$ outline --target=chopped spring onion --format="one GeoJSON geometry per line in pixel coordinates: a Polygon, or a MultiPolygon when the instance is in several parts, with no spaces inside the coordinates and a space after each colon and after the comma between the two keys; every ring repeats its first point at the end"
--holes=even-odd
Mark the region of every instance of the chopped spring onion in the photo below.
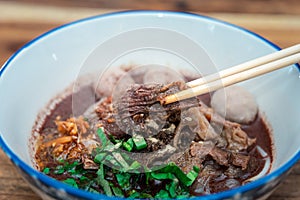
{"type": "Polygon", "coordinates": [[[151,175],[151,177],[157,180],[171,179],[171,180],[175,179],[175,176],[171,173],[162,173],[152,172],[151,175]]]}
{"type": "Polygon", "coordinates": [[[100,164],[100,166],[97,172],[97,179],[98,185],[99,183],[102,187],[106,195],[111,196],[112,196],[112,192],[108,181],[106,179],[105,181],[104,166],[103,164],[100,164]]]}
{"type": "Polygon", "coordinates": [[[198,176],[199,175],[199,171],[200,171],[199,167],[195,166],[194,165],[193,170],[190,171],[187,175],[188,179],[189,177],[191,181],[186,185],[188,186],[192,185],[192,184],[198,176]]]}
{"type": "Polygon", "coordinates": [[[143,149],[147,147],[147,144],[144,138],[138,135],[134,135],[136,136],[133,136],[133,141],[137,150],[139,150],[143,149]]]}
{"type": "Polygon", "coordinates": [[[115,196],[120,197],[124,197],[123,191],[118,187],[116,187],[112,186],[111,188],[115,196]]]}
{"type": "Polygon", "coordinates": [[[130,181],[129,181],[131,177],[131,174],[127,173],[120,173],[116,174],[116,177],[119,185],[123,188],[128,188],[130,185],[130,181]]]}
{"type": "Polygon", "coordinates": [[[54,171],[54,174],[63,174],[65,171],[64,167],[62,165],[58,165],[54,171]]]}
{"type": "Polygon", "coordinates": [[[122,157],[120,153],[116,152],[113,152],[112,154],[116,161],[117,160],[119,162],[123,169],[125,169],[126,172],[129,167],[128,163],[127,163],[123,157],[122,157]]]}
{"type": "Polygon", "coordinates": [[[76,179],[71,178],[67,178],[67,179],[63,181],[63,182],[76,188],[78,188],[78,186],[75,180],[76,179]]]}
{"type": "Polygon", "coordinates": [[[105,157],[105,156],[108,154],[104,152],[100,152],[95,156],[94,161],[94,162],[98,163],[102,163],[101,162],[105,157]]]}
{"type": "Polygon", "coordinates": [[[188,186],[189,186],[191,181],[192,181],[176,164],[171,162],[172,163],[170,163],[163,168],[159,170],[161,171],[159,172],[171,173],[176,176],[181,183],[183,183],[183,185],[188,186]]]}
{"type": "Polygon", "coordinates": [[[50,168],[46,167],[48,168],[44,168],[43,173],[45,174],[49,174],[50,172],[50,168]]]}
{"type": "Polygon", "coordinates": [[[139,162],[135,161],[129,166],[128,170],[136,170],[140,168],[141,166],[141,164],[139,162]]]}
{"type": "Polygon", "coordinates": [[[171,197],[171,198],[175,198],[176,196],[176,192],[178,184],[179,184],[177,180],[175,178],[175,180],[170,183],[171,184],[166,185],[166,189],[167,189],[171,197]]]}
{"type": "Polygon", "coordinates": [[[170,198],[169,194],[165,189],[164,191],[163,189],[159,191],[155,196],[155,198],[161,199],[170,198]]]}
{"type": "Polygon", "coordinates": [[[102,146],[106,146],[107,145],[109,141],[106,135],[103,130],[103,128],[98,128],[97,130],[97,134],[101,142],[102,146]]]}
{"type": "Polygon", "coordinates": [[[129,139],[125,142],[122,143],[123,148],[128,151],[131,152],[134,146],[134,143],[132,138],[129,139]]]}
{"type": "Polygon", "coordinates": [[[104,179],[100,179],[99,177],[98,182],[102,187],[106,195],[111,196],[112,196],[112,193],[111,188],[108,181],[104,179]]]}

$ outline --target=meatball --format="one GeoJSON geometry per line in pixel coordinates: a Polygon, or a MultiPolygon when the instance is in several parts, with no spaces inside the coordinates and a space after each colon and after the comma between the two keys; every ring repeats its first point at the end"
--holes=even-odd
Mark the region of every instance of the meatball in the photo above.
{"type": "Polygon", "coordinates": [[[213,95],[211,101],[211,105],[214,110],[228,120],[244,124],[248,124],[255,120],[258,110],[258,106],[253,95],[243,88],[238,86],[230,86],[223,89],[217,90],[213,95]]]}
{"type": "Polygon", "coordinates": [[[176,81],[183,80],[183,77],[175,71],[169,68],[161,66],[154,66],[148,70],[145,74],[143,78],[144,79],[144,83],[156,83],[165,84],[169,84],[176,81]]]}

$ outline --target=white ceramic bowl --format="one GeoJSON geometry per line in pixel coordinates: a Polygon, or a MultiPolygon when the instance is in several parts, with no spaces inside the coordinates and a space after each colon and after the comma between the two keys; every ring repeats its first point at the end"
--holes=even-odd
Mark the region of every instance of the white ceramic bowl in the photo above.
{"type": "MultiPolygon", "coordinates": [[[[278,51],[278,47],[256,34],[236,26],[207,17],[185,13],[154,11],[134,11],[108,14],[81,20],[62,26],[48,32],[28,43],[10,58],[0,70],[0,129],[1,133],[0,144],[2,148],[28,182],[36,191],[46,199],[110,199],[111,197],[89,193],[71,187],[46,176],[33,168],[29,140],[32,128],[38,114],[54,96],[60,92],[76,79],[79,74],[98,69],[99,73],[108,67],[132,60],[142,64],[165,64],[171,66],[192,68],[200,63],[203,67],[199,70],[204,74],[214,70],[222,69],[271,52],[278,51]],[[97,55],[103,55],[102,59],[97,61],[97,55]]],[[[238,188],[205,197],[205,199],[241,199],[255,199],[267,197],[285,176],[289,170],[300,158],[300,122],[300,110],[299,106],[300,92],[299,66],[295,65],[268,74],[241,84],[255,95],[261,111],[265,113],[273,128],[276,156],[271,173],[255,181],[238,188]]]]}

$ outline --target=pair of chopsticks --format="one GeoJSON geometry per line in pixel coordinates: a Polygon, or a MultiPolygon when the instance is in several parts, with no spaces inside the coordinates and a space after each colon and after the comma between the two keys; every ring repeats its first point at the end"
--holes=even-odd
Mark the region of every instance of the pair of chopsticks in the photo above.
{"type": "Polygon", "coordinates": [[[160,101],[163,104],[168,104],[200,95],[225,87],[265,74],[284,67],[300,62],[300,44],[298,44],[288,48],[260,57],[232,67],[221,71],[218,73],[212,74],[192,81],[185,84],[190,88],[171,95],[167,96],[160,101]]]}

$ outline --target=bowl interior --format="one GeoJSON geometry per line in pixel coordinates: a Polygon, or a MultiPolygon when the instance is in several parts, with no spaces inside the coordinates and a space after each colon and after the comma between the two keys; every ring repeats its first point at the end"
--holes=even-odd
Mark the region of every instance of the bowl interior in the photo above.
{"type": "MultiPolygon", "coordinates": [[[[7,145],[18,157],[29,165],[32,165],[28,141],[31,135],[33,125],[38,114],[55,95],[59,93],[77,79],[78,75],[95,71],[102,73],[110,66],[114,67],[120,64],[128,64],[133,58],[135,63],[144,65],[153,63],[166,65],[174,69],[188,69],[195,70],[201,74],[205,74],[228,67],[277,50],[274,46],[257,36],[239,28],[204,17],[196,17],[192,15],[161,12],[137,12],[116,14],[93,18],[59,28],[31,42],[21,49],[4,67],[1,72],[0,83],[0,125],[1,137],[7,145]],[[140,46],[131,46],[134,41],[140,42],[140,46]],[[150,50],[138,49],[145,44],[150,50]],[[169,51],[159,52],[164,48],[174,48],[169,51]],[[101,61],[97,60],[97,56],[102,56],[101,61]],[[185,44],[191,42],[188,49],[185,44]],[[159,46],[163,43],[167,46],[159,46]],[[122,51],[117,51],[120,47],[122,51]]],[[[277,169],[294,156],[300,149],[300,125],[297,121],[300,117],[299,105],[300,95],[298,91],[300,87],[299,72],[296,66],[291,66],[245,82],[241,84],[255,95],[261,111],[265,114],[273,129],[276,152],[276,157],[272,170],[277,169]]]]}

